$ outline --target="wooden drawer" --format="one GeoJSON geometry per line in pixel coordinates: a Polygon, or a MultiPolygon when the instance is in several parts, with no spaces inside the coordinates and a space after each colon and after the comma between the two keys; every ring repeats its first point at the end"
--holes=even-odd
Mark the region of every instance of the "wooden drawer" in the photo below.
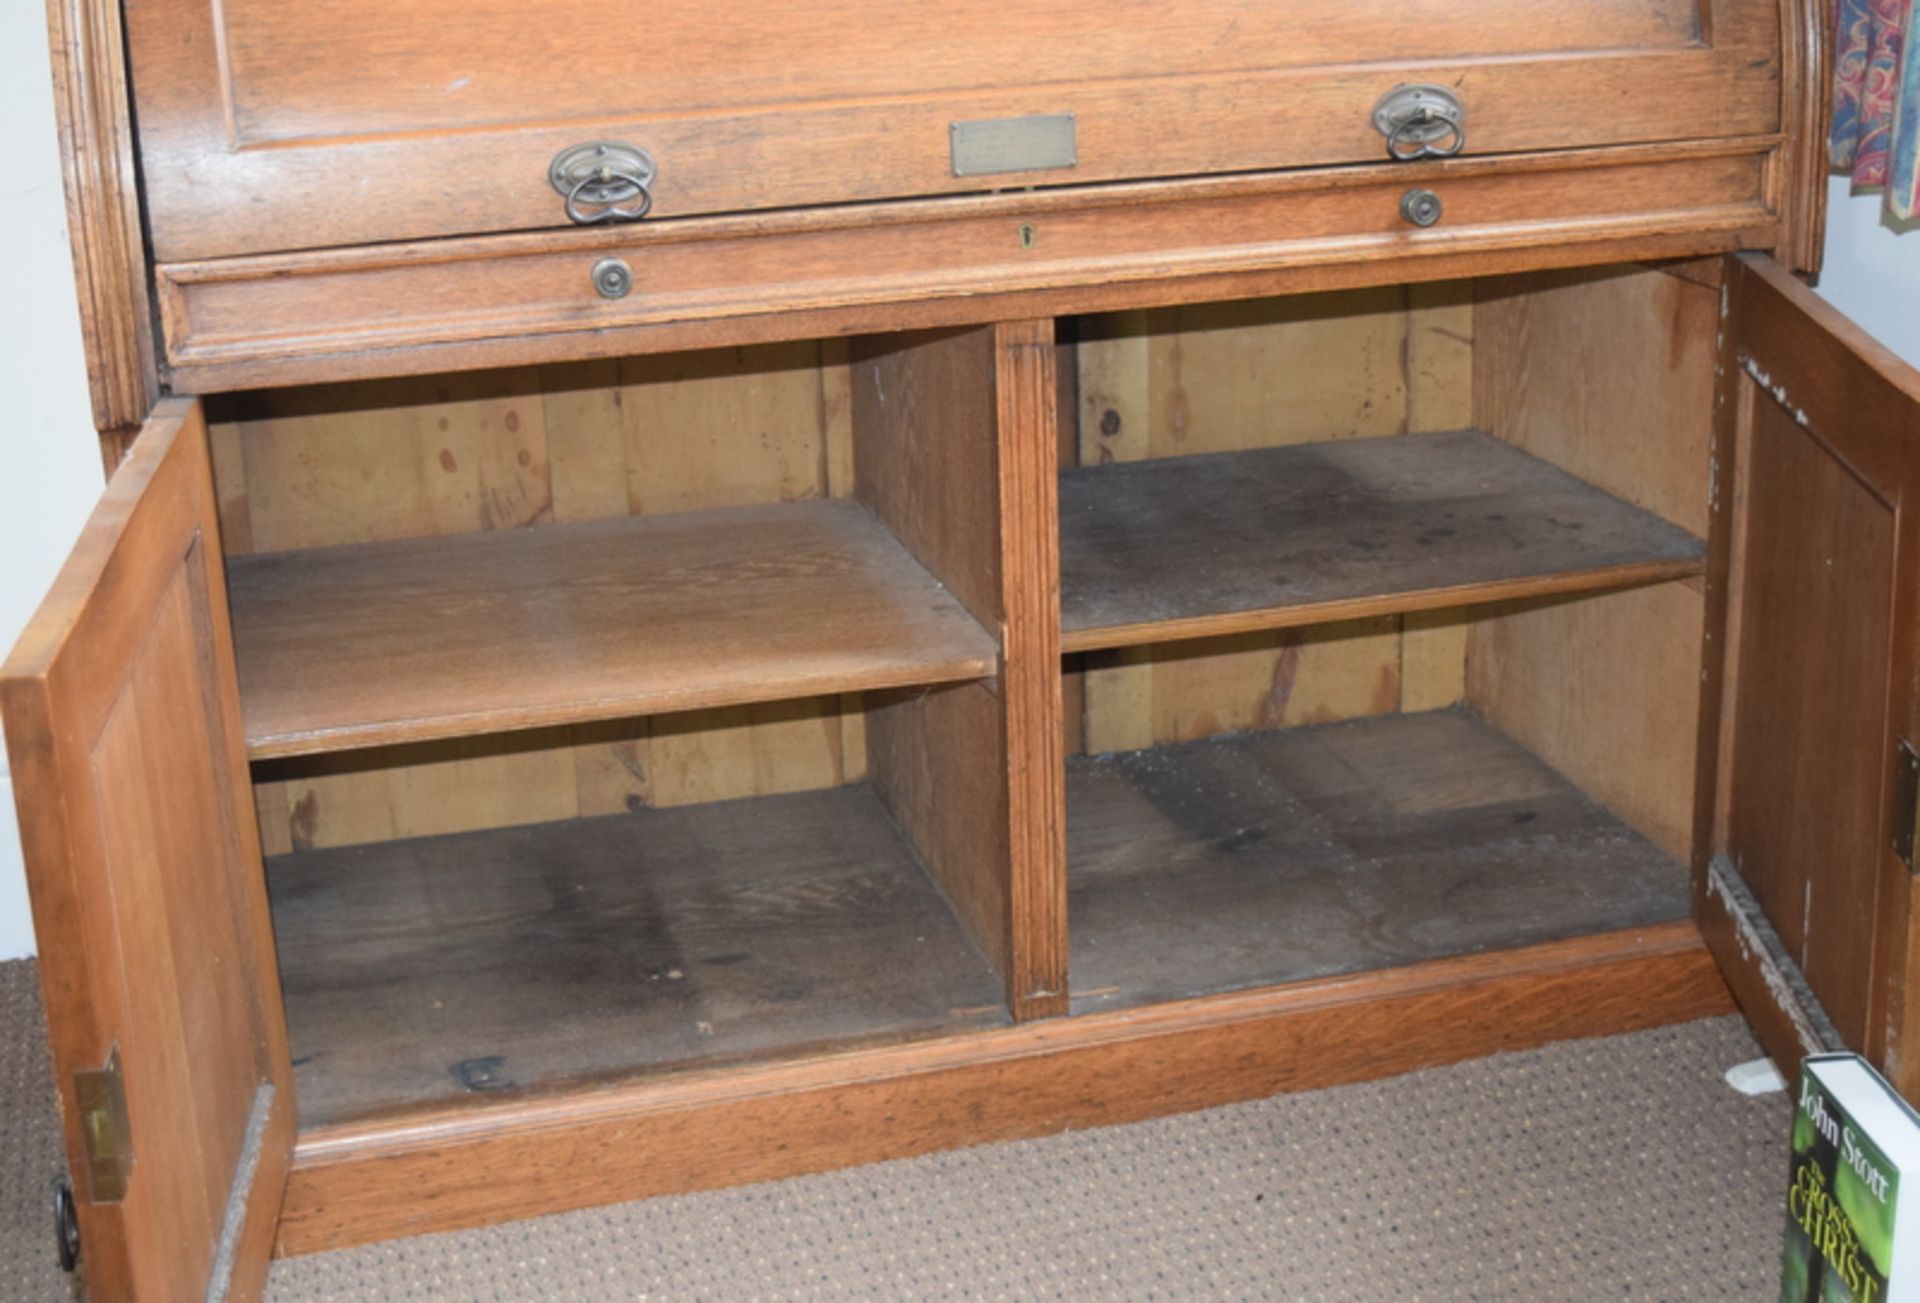
{"type": "Polygon", "coordinates": [[[979,313],[983,295],[1007,299],[1006,312],[1130,307],[1190,295],[1196,282],[1215,295],[1273,292],[1291,271],[1374,264],[1380,277],[1403,278],[1424,259],[1437,275],[1487,268],[1490,256],[1555,244],[1585,259],[1765,245],[1774,236],[1768,153],[1724,145],[1392,166],[857,208],[780,216],[685,220],[550,236],[512,236],[162,265],[158,278],[167,354],[177,389],[208,390],[828,333],[904,320],[923,325],[979,313]],[[625,298],[605,299],[594,289],[593,269],[608,257],[630,266],[635,287],[625,298]],[[1436,225],[1419,229],[1401,215],[1402,198],[1412,189],[1431,189],[1444,208],[1436,225]]]}
{"type": "Polygon", "coordinates": [[[1781,5],[1775,0],[1583,0],[1544,8],[1530,0],[1402,0],[1389,6],[1339,0],[1195,0],[1125,7],[1123,21],[1105,5],[999,6],[884,0],[717,6],[692,0],[355,1],[295,6],[268,0],[132,0],[126,15],[153,248],[160,261],[566,226],[562,200],[548,182],[548,163],[567,146],[607,139],[647,149],[658,166],[655,213],[675,217],[995,189],[1175,177],[1379,161],[1386,153],[1371,112],[1384,94],[1405,83],[1442,84],[1463,102],[1468,155],[1771,134],[1781,125],[1781,5]],[[1026,169],[957,176],[952,128],[1031,115],[1072,117],[1070,151],[1018,160],[1026,169]]]}

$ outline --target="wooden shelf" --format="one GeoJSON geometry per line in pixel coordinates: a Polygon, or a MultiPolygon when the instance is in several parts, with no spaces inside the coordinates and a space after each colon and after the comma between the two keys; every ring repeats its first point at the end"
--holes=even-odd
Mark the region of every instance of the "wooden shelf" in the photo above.
{"type": "Polygon", "coordinates": [[[303,1129],[425,1106],[500,1098],[503,1092],[746,1061],[1008,1023],[1001,981],[966,939],[870,788],[856,786],[508,829],[305,852],[269,859],[268,870],[303,1129]]]}
{"type": "Polygon", "coordinates": [[[257,759],[716,706],[986,677],[997,670],[997,643],[863,506],[835,499],[235,558],[229,573],[248,750],[257,759]]]}
{"type": "Polygon", "coordinates": [[[1070,761],[1068,770],[1069,894],[1074,1010],[1114,1008],[1402,965],[1683,920],[1690,909],[1686,870],[1520,747],[1463,709],[1219,738],[1070,761]]]}
{"type": "Polygon", "coordinates": [[[1464,432],[1353,440],[1072,469],[1063,474],[1061,493],[1063,650],[1073,652],[1684,577],[1702,572],[1706,547],[1700,540],[1484,433],[1464,432]]]}

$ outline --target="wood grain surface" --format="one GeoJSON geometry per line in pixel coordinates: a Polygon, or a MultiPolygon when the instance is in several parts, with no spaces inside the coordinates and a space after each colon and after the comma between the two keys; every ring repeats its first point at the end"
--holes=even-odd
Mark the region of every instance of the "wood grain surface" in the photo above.
{"type": "MultiPolygon", "coordinates": [[[[1459,428],[1472,424],[1472,284],[1450,283],[1186,306],[1081,319],[1076,325],[1078,439],[1074,464],[1092,465],[1459,428]]],[[[1459,617],[1434,613],[1239,634],[1229,638],[1120,648],[1087,659],[1083,681],[1084,751],[1129,750],[1226,731],[1323,722],[1399,708],[1404,696],[1416,710],[1452,704],[1464,692],[1465,636],[1459,617]]]]}
{"type": "MultiPolygon", "coordinates": [[[[210,405],[224,550],[233,555],[845,496],[852,492],[851,409],[845,341],[829,340],[496,372],[395,379],[231,396],[210,405]]],[[[864,774],[863,714],[855,703],[820,697],[383,750],[377,757],[323,756],[263,771],[256,795],[267,852],[405,837],[840,785],[864,774]]]]}
{"type": "Polygon", "coordinates": [[[303,1129],[394,1113],[422,1105],[484,1101],[515,1092],[577,1089],[598,1078],[788,1057],[839,1044],[1006,1023],[1000,980],[963,933],[870,788],[854,787],[277,857],[268,863],[303,1129]]]}
{"type": "Polygon", "coordinates": [[[72,256],[94,426],[106,438],[103,453],[110,474],[161,395],[149,254],[144,238],[122,7],[110,0],[49,0],[45,5],[69,242],[72,256]]]}
{"type": "Polygon", "coordinates": [[[1070,908],[1075,1011],[1132,1006],[1685,919],[1689,900],[1686,870],[1530,755],[1467,712],[1450,710],[1234,736],[1072,761],[1068,773],[1070,908]]]}
{"type": "Polygon", "coordinates": [[[283,1219],[279,1251],[300,1253],[609,1202],[788,1176],[973,1144],[1131,1121],[1277,1093],[1363,1080],[1572,1036],[1608,1034],[1728,1012],[1732,1004],[1691,923],[1682,923],[1143,1009],[1121,1010],[706,1076],[318,1130],[302,1138],[283,1219]]]}
{"type": "Polygon", "coordinates": [[[1290,448],[1075,469],[1062,477],[1062,620],[1066,650],[1076,651],[1630,583],[1700,573],[1705,553],[1700,540],[1475,431],[1384,440],[1340,441],[1290,448]]]}
{"type": "Polygon", "coordinates": [[[173,384],[197,392],[395,373],[460,369],[895,330],[1470,275],[1634,257],[1681,256],[1771,245],[1779,224],[1765,192],[1774,140],[1745,138],[1619,149],[1205,178],[1086,190],[1055,190],[650,223],[620,228],[504,236],[159,265],[158,299],[173,384]],[[627,260],[640,289],[613,301],[593,290],[591,268],[606,255],[627,260]],[[1410,185],[1433,188],[1446,208],[1433,228],[1410,227],[1398,210],[1410,185]]]}
{"type": "Polygon", "coordinates": [[[231,567],[236,639],[251,754],[258,758],[866,689],[984,677],[995,670],[995,643],[859,504],[831,500],[241,558],[231,567]]]}
{"type": "Polygon", "coordinates": [[[1781,14],[1776,0],[1653,0],[1540,7],[1525,0],[1409,0],[1389,11],[1331,0],[1198,0],[1114,17],[1088,0],[982,18],[923,0],[853,0],[832,5],[752,3],[721,11],[686,0],[545,0],[544,4],[423,2],[401,8],[356,0],[306,12],[259,0],[147,0],[128,31],[154,246],[162,260],[563,226],[567,220],[546,169],[561,148],[599,139],[645,147],[658,164],[653,211],[662,218],[959,193],[997,184],[1027,187],[1373,162],[1387,155],[1370,113],[1384,93],[1403,82],[1445,82],[1466,105],[1469,153],[1488,155],[1776,133],[1781,124],[1781,14]],[[1036,113],[1074,115],[1076,144],[1071,164],[988,177],[954,175],[951,124],[1036,113]],[[644,76],[617,54],[645,32],[644,76]]]}
{"type": "MultiPolygon", "coordinates": [[[[1718,262],[1685,268],[1687,276],[1618,267],[1541,274],[1479,283],[1475,292],[1474,422],[1495,436],[1699,537],[1710,529],[1715,360],[1721,268],[1718,262]]],[[[1705,601],[1698,578],[1565,601],[1531,601],[1487,609],[1470,626],[1468,698],[1484,716],[1677,859],[1691,863],[1702,673],[1708,652],[1705,601]]]]}
{"type": "Polygon", "coordinates": [[[278,972],[249,793],[205,428],[197,402],[166,402],[136,443],[0,674],[0,700],[18,805],[55,1071],[90,1296],[103,1299],[253,1298],[261,1290],[292,1147],[294,1110],[278,972]],[[83,1112],[78,1076],[112,1068],[125,1095],[124,1131],[103,1114],[83,1112]],[[129,1155],[116,1178],[113,1153],[129,1155]]]}
{"type": "MultiPolygon", "coordinates": [[[[1893,830],[1903,818],[1896,775],[1899,741],[1920,738],[1920,674],[1915,643],[1920,617],[1920,526],[1911,509],[1920,482],[1913,433],[1920,418],[1920,376],[1777,267],[1740,262],[1730,280],[1720,456],[1733,462],[1721,600],[1727,603],[1727,658],[1717,717],[1712,838],[1695,863],[1704,896],[1709,855],[1723,855],[1743,881],[1848,1045],[1880,1063],[1898,1088],[1913,1090],[1920,1076],[1911,1041],[1920,1016],[1909,993],[1916,970],[1912,875],[1893,850],[1893,830]]],[[[1729,967],[1751,968],[1752,959],[1720,928],[1716,950],[1729,967]]]]}

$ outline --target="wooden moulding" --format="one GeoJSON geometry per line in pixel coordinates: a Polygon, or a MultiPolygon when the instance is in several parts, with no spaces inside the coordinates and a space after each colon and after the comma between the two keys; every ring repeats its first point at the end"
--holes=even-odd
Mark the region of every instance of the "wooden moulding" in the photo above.
{"type": "Polygon", "coordinates": [[[110,474],[160,395],[146,257],[143,239],[120,5],[97,0],[48,0],[46,7],[67,216],[95,428],[108,434],[101,451],[110,474]]]}
{"type": "Polygon", "coordinates": [[[1458,277],[1554,263],[1698,254],[1772,245],[1778,224],[1765,187],[1777,138],[1310,171],[659,222],[612,230],[504,236],[162,265],[156,269],[171,377],[177,388],[196,391],[924,327],[1391,281],[1458,277]],[[589,270],[605,255],[629,261],[638,289],[628,298],[604,301],[593,290],[589,270]],[[1441,224],[1421,231],[1399,217],[1400,197],[1413,185],[1434,187],[1447,207],[1441,224]]]}
{"type": "Polygon", "coordinates": [[[295,1254],[644,1197],[772,1179],[961,1146],[1124,1122],[1378,1077],[1571,1037],[1611,1034],[1732,1011],[1730,998],[1690,922],[1400,968],[809,1060],[310,1131],[298,1142],[277,1251],[295,1254]]]}
{"type": "Polygon", "coordinates": [[[1777,207],[1782,216],[1782,234],[1775,254],[1789,270],[1818,274],[1823,260],[1827,214],[1828,142],[1832,108],[1832,49],[1829,31],[1831,5],[1824,0],[1784,0],[1782,25],[1784,82],[1783,87],[1783,147],[1776,166],[1777,207]]]}

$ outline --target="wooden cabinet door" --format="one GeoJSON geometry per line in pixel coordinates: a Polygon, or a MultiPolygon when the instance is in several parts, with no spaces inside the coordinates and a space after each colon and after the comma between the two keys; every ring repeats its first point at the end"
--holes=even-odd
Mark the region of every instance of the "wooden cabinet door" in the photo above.
{"type": "Polygon", "coordinates": [[[1373,108],[1396,86],[1442,84],[1462,101],[1467,155],[1767,136],[1781,128],[1782,16],[1800,0],[1444,0],[1179,0],[1011,5],[945,0],[408,0],[127,0],[125,15],[151,240],[157,261],[567,226],[548,166],[564,148],[603,140],[645,149],[657,166],[652,216],[669,217],[963,192],[1388,160],[1373,108]]]}
{"type": "Polygon", "coordinates": [[[1915,795],[1901,744],[1920,741],[1915,634],[1920,608],[1920,496],[1920,376],[1768,259],[1744,257],[1728,261],[1712,508],[1717,538],[1708,596],[1727,617],[1718,706],[1709,705],[1702,741],[1717,776],[1701,800],[1697,904],[1704,933],[1771,1055],[1785,1065],[1836,1040],[1875,1059],[1911,1098],[1920,1086],[1920,1001],[1909,993],[1916,969],[1911,851],[1915,795]]]}
{"type": "Polygon", "coordinates": [[[262,1285],[291,1152],[294,1112],[285,1028],[245,755],[205,424],[197,404],[168,399],[158,409],[117,472],[71,557],[0,674],[0,703],[14,775],[85,1273],[92,1298],[119,1300],[255,1297],[262,1285]]]}

